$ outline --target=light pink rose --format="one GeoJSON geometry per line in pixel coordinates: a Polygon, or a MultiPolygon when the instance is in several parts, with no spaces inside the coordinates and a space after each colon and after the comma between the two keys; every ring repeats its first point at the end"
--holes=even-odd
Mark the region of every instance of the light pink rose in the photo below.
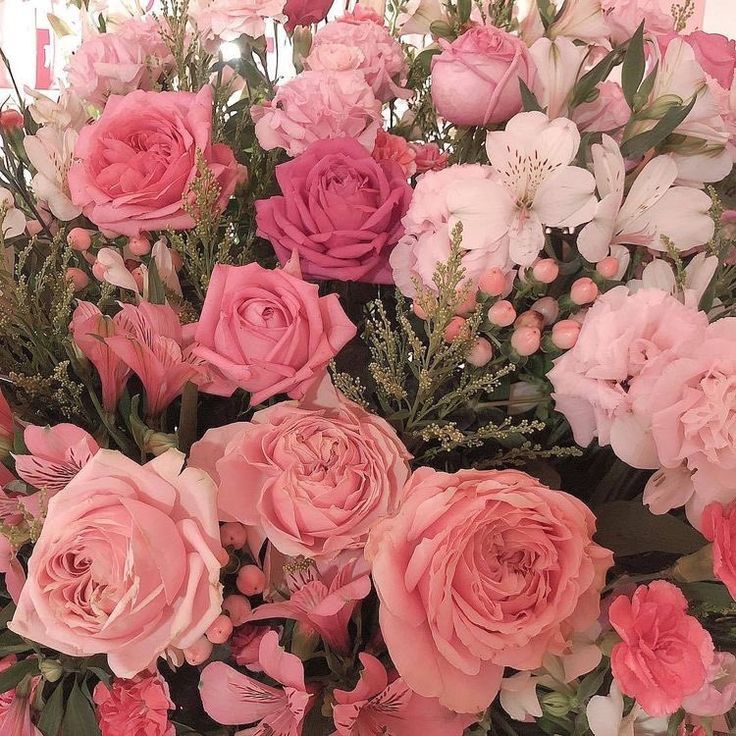
{"type": "Polygon", "coordinates": [[[611,664],[614,677],[623,693],[635,699],[649,716],[665,716],[676,712],[682,705],[684,698],[695,694],[703,687],[714,656],[713,643],[710,636],[697,619],[687,614],[687,601],[679,589],[666,581],[659,580],[638,587],[632,597],[620,596],[611,604],[609,611],[610,623],[623,641],[614,646],[611,656],[611,664]]]}
{"type": "Polygon", "coordinates": [[[286,4],[284,8],[284,14],[289,18],[285,26],[286,30],[291,33],[295,30],[296,26],[307,26],[318,23],[324,20],[333,3],[332,0],[286,0],[286,4]]]}
{"type": "Polygon", "coordinates": [[[442,53],[432,58],[431,89],[433,102],[439,115],[457,126],[489,125],[506,122],[522,110],[520,79],[531,89],[535,74],[534,65],[527,47],[521,39],[493,26],[476,26],[467,31],[451,44],[440,38],[442,53]]]}
{"type": "Polygon", "coordinates": [[[157,21],[153,18],[128,20],[113,32],[94,35],[84,42],[72,57],[66,69],[69,86],[74,93],[91,104],[102,107],[110,95],[124,95],[136,90],[151,90],[162,74],[171,69],[174,64],[173,54],[161,37],[157,21]]]}
{"type": "Polygon", "coordinates": [[[691,336],[701,335],[707,325],[707,315],[687,307],[666,292],[654,289],[643,289],[632,294],[623,286],[612,289],[600,297],[588,311],[575,346],[557,359],[547,375],[554,388],[553,398],[557,410],[565,415],[572,428],[575,440],[579,445],[587,446],[596,436],[601,447],[612,443],[616,452],[616,442],[627,437],[632,430],[632,398],[628,395],[632,383],[654,358],[691,336]]]}
{"type": "Polygon", "coordinates": [[[102,736],[120,736],[125,733],[130,733],[136,736],[175,736],[175,726],[169,720],[169,711],[174,710],[175,706],[171,699],[167,682],[157,673],[153,675],[146,673],[131,679],[113,678],[109,687],[101,682],[94,689],[93,700],[97,708],[98,722],[102,736]]]}
{"type": "Polygon", "coordinates": [[[338,60],[341,54],[333,52],[324,55],[319,51],[324,47],[349,50],[358,58],[358,65],[351,67],[362,73],[378,99],[384,102],[397,98],[410,98],[414,92],[405,88],[408,74],[408,66],[405,54],[400,44],[392,36],[388,28],[369,20],[345,22],[339,20],[325,25],[316,34],[309,54],[304,61],[306,67],[314,70],[343,71],[340,67],[331,66],[331,60],[338,60]]]}
{"type": "Polygon", "coordinates": [[[338,393],[326,379],[320,387],[318,395],[308,397],[302,404],[283,402],[256,413],[251,421],[210,430],[192,447],[190,463],[206,470],[219,481],[218,503],[222,520],[236,520],[254,528],[252,533],[268,538],[275,548],[284,554],[318,559],[333,558],[343,550],[362,548],[372,526],[382,517],[395,513],[401,500],[403,486],[409,475],[409,455],[391,426],[380,417],[370,414],[338,393]]]}
{"type": "Polygon", "coordinates": [[[606,22],[609,28],[611,39],[615,44],[625,43],[633,36],[640,24],[644,21],[646,31],[657,34],[664,34],[674,30],[674,20],[671,12],[665,11],[661,0],[600,0],[606,22]]]}
{"type": "Polygon", "coordinates": [[[207,392],[230,396],[238,386],[251,393],[251,405],[256,405],[279,393],[288,393],[290,397],[301,399],[311,385],[322,378],[330,361],[356,335],[356,329],[343,310],[336,293],[320,297],[318,287],[301,279],[296,263],[284,269],[268,270],[254,263],[243,266],[216,265],[212,274],[200,319],[196,325],[194,353],[211,366],[216,374],[213,382],[203,387],[207,392]]]}
{"type": "Polygon", "coordinates": [[[259,144],[265,149],[284,148],[291,157],[301,154],[314,141],[338,138],[354,138],[370,151],[373,147],[377,132],[381,125],[381,103],[374,95],[362,74],[356,71],[306,71],[278,86],[274,99],[265,104],[252,106],[251,111],[259,144]]]}
{"type": "Polygon", "coordinates": [[[35,545],[28,566],[28,577],[9,628],[22,636],[63,653],[81,658],[104,653],[115,675],[130,678],[152,665],[168,648],[188,648],[201,637],[221,611],[220,560],[225,553],[220,544],[216,508],[216,486],[206,474],[194,468],[181,469],[185,456],[172,449],[142,467],[116,451],[101,450],[49,504],[41,535],[35,545]]]}
{"type": "Polygon", "coordinates": [[[422,467],[415,472],[404,491],[405,499],[397,514],[378,523],[371,532],[366,551],[380,600],[380,628],[395,667],[408,686],[419,695],[438,698],[442,704],[458,712],[476,713],[486,709],[498,692],[505,665],[521,670],[538,668],[545,655],[565,653],[574,633],[588,629],[598,617],[600,593],[613,558],[609,551],[593,543],[595,517],[583,503],[568,494],[548,489],[531,476],[518,471],[487,471],[463,470],[451,475],[422,467]]]}
{"type": "Polygon", "coordinates": [[[198,93],[180,92],[133,92],[123,97],[115,96],[109,99],[99,120],[81,130],[75,149],[76,162],[70,168],[68,178],[72,201],[83,208],[84,215],[104,230],[131,236],[158,229],[188,229],[194,226],[193,218],[182,209],[182,198],[186,196],[197,173],[197,156],[202,157],[222,189],[215,208],[223,211],[235,188],[239,169],[229,146],[212,142],[212,89],[206,85],[198,93]]]}
{"type": "Polygon", "coordinates": [[[599,96],[592,102],[586,102],[576,107],[572,112],[572,118],[582,131],[599,132],[604,132],[620,136],[623,128],[631,117],[631,111],[625,99],[622,88],[618,83],[611,81],[604,81],[598,86],[599,96]]]}
{"type": "Polygon", "coordinates": [[[262,36],[265,31],[264,19],[270,18],[280,21],[287,19],[283,12],[286,0],[194,0],[189,9],[189,14],[196,26],[198,32],[208,41],[233,41],[244,34],[254,38],[262,36]]]}
{"type": "Polygon", "coordinates": [[[720,34],[714,33],[708,33],[701,30],[697,30],[689,34],[684,35],[673,33],[660,35],[657,39],[663,55],[673,38],[681,38],[692,47],[695,54],[695,58],[705,72],[711,77],[715,79],[722,89],[730,90],[733,83],[736,69],[736,41],[720,34]]]}

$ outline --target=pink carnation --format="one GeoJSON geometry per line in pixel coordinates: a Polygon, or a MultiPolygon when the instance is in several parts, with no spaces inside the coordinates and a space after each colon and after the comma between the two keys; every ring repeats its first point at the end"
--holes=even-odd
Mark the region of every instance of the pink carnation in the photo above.
{"type": "Polygon", "coordinates": [[[446,167],[449,159],[449,154],[442,152],[437,144],[433,143],[412,143],[411,146],[415,153],[415,162],[418,173],[425,173],[429,171],[440,171],[446,167]]]}
{"type": "Polygon", "coordinates": [[[119,736],[128,733],[138,736],[175,736],[175,727],[169,720],[169,711],[176,708],[170,697],[168,683],[159,675],[142,674],[132,679],[113,678],[108,688],[102,681],[94,688],[93,699],[97,709],[98,721],[102,736],[119,736]]]}
{"type": "Polygon", "coordinates": [[[254,105],[251,110],[259,143],[264,149],[284,148],[290,156],[296,156],[316,141],[343,137],[355,139],[370,151],[374,145],[377,132],[381,125],[381,103],[374,95],[362,74],[356,71],[331,72],[327,71],[307,71],[278,86],[274,99],[261,105],[254,105]]]}
{"type": "Polygon", "coordinates": [[[646,31],[656,34],[664,34],[674,30],[674,20],[671,13],[663,9],[664,4],[659,0],[601,0],[601,4],[610,33],[612,41],[616,44],[621,44],[626,42],[633,36],[640,24],[644,21],[646,31]]]}
{"type": "Polygon", "coordinates": [[[383,130],[379,130],[372,156],[377,162],[390,161],[394,161],[399,165],[407,178],[413,176],[417,170],[417,166],[415,162],[416,157],[416,153],[413,147],[403,137],[391,134],[383,130]]]}
{"type": "Polygon", "coordinates": [[[713,572],[727,587],[733,598],[736,599],[736,504],[732,503],[725,507],[721,504],[716,502],[708,505],[704,510],[702,517],[702,533],[713,545],[713,572]]]}
{"type": "Polygon", "coordinates": [[[595,517],[582,502],[560,491],[552,491],[527,474],[517,471],[487,471],[463,470],[451,475],[423,467],[415,471],[404,492],[404,501],[397,514],[378,523],[371,532],[366,551],[380,600],[380,629],[398,673],[417,695],[437,698],[446,707],[465,714],[483,711],[498,693],[505,665],[522,670],[539,668],[546,654],[564,654],[574,633],[587,630],[598,618],[600,594],[613,555],[593,542],[595,517]]]}
{"type": "Polygon", "coordinates": [[[713,643],[710,636],[697,619],[687,614],[687,601],[679,589],[666,581],[658,580],[646,586],[639,586],[631,598],[620,596],[610,605],[609,622],[624,641],[614,646],[611,656],[611,663],[613,674],[623,693],[635,699],[649,716],[663,716],[675,713],[682,705],[684,698],[698,693],[705,683],[707,674],[714,657],[713,643]]]}
{"type": "Polygon", "coordinates": [[[360,22],[342,22],[338,20],[322,27],[315,35],[309,56],[305,59],[305,66],[310,69],[328,71],[344,71],[345,67],[341,64],[347,57],[353,61],[347,68],[360,71],[378,99],[385,102],[395,98],[407,98],[412,96],[412,91],[405,88],[408,72],[408,66],[404,52],[397,40],[391,36],[389,29],[370,20],[364,20],[360,22]]]}
{"type": "Polygon", "coordinates": [[[254,38],[262,36],[265,31],[264,19],[271,18],[281,21],[287,18],[283,13],[286,0],[196,0],[190,5],[189,13],[196,26],[198,32],[207,40],[233,41],[244,34],[254,38]]]}

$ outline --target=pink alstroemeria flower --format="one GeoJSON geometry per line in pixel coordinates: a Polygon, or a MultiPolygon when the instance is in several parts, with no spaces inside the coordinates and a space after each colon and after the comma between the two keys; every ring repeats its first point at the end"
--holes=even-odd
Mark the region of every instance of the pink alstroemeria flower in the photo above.
{"type": "Polygon", "coordinates": [[[371,587],[370,576],[366,573],[355,573],[355,561],[341,567],[332,575],[328,574],[320,576],[313,562],[299,558],[284,566],[287,576],[287,584],[291,593],[289,600],[261,605],[249,616],[249,622],[275,618],[293,619],[314,629],[324,640],[327,645],[336,652],[347,653],[350,645],[347,628],[356,604],[370,593],[371,587]]]}
{"type": "Polygon", "coordinates": [[[34,487],[55,493],[63,489],[100,448],[98,444],[89,433],[73,424],[64,423],[51,427],[44,427],[32,425],[27,426],[24,431],[24,441],[29,453],[25,455],[14,455],[18,476],[34,487]]]}
{"type": "Polygon", "coordinates": [[[477,720],[474,715],[456,713],[441,705],[438,699],[421,697],[413,692],[400,677],[389,683],[387,671],[378,659],[367,653],[361,653],[359,657],[364,669],[354,691],[334,690],[335,705],[332,711],[338,736],[366,736],[370,734],[390,734],[394,736],[414,736],[420,733],[424,736],[462,736],[464,729],[477,720]]]}
{"type": "MultiPolygon", "coordinates": [[[[40,678],[36,677],[23,686],[26,690],[25,694],[18,693],[18,687],[0,694],[0,736],[42,736],[41,732],[37,729],[32,720],[30,705],[40,678]]],[[[17,662],[17,656],[9,655],[0,660],[0,672],[7,670],[17,662]]]]}
{"type": "Polygon", "coordinates": [[[222,662],[213,662],[203,670],[200,682],[200,691],[204,709],[211,718],[222,725],[236,725],[260,723],[259,727],[242,733],[257,736],[296,736],[301,733],[302,723],[311,704],[312,697],[305,685],[303,664],[299,658],[286,652],[279,645],[277,632],[269,632],[262,638],[259,650],[259,662],[265,674],[281,684],[282,688],[272,687],[241,673],[222,662]]]}

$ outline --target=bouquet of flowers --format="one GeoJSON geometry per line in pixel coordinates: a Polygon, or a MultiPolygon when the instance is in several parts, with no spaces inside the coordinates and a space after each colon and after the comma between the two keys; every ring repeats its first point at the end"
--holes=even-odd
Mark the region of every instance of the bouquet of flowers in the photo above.
{"type": "MultiPolygon", "coordinates": [[[[70,57],[58,98],[23,89],[0,107],[0,598],[0,736],[518,736],[614,736],[734,733],[736,694],[736,41],[688,28],[691,0],[663,10],[657,0],[362,0],[331,11],[331,0],[175,0],[122,16],[91,0],[76,0],[82,42],[70,57]]],[[[59,36],[73,34],[66,21],[51,17],[59,36]]]]}

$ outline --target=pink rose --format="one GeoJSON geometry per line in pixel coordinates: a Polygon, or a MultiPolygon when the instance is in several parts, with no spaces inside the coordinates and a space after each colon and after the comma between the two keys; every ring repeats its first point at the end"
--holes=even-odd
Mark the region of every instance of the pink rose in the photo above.
{"type": "Polygon", "coordinates": [[[98,721],[102,736],[120,736],[126,732],[137,736],[175,736],[175,727],[169,720],[169,711],[176,707],[171,700],[167,682],[158,673],[154,675],[144,674],[131,679],[113,678],[109,688],[101,682],[94,688],[93,699],[97,709],[98,721]]]}
{"type": "Polygon", "coordinates": [[[736,600],[736,503],[732,503],[725,507],[718,502],[709,504],[704,510],[702,517],[702,533],[713,545],[713,570],[715,574],[727,587],[732,596],[736,600]]]}
{"type": "Polygon", "coordinates": [[[50,499],[43,529],[29,560],[28,577],[9,628],[22,636],[63,653],[79,657],[105,654],[115,675],[130,678],[148,667],[169,648],[185,649],[198,640],[221,611],[220,559],[225,552],[220,545],[216,508],[216,486],[206,474],[194,468],[181,469],[185,456],[172,449],[142,467],[119,452],[100,450],[64,489],[50,499]]]}
{"type": "Polygon", "coordinates": [[[523,670],[539,668],[545,655],[565,653],[573,634],[588,629],[598,617],[600,593],[613,555],[591,541],[596,521],[587,506],[570,495],[549,489],[520,471],[487,471],[463,470],[451,475],[423,467],[415,472],[404,491],[404,501],[397,514],[378,523],[371,532],[366,551],[380,600],[380,628],[395,667],[408,686],[422,697],[437,697],[442,704],[460,713],[475,713],[486,709],[498,692],[505,665],[523,670]]]}
{"type": "Polygon", "coordinates": [[[222,212],[234,190],[238,174],[237,164],[230,148],[223,144],[212,144],[212,89],[206,85],[198,93],[178,92],[133,92],[126,96],[110,98],[99,120],[81,130],[74,152],[76,160],[69,170],[68,180],[73,202],[82,207],[85,215],[102,229],[129,236],[158,229],[187,229],[194,226],[193,218],[182,209],[182,202],[197,174],[197,157],[202,156],[221,188],[216,208],[222,212]]]}
{"type": "Polygon", "coordinates": [[[614,677],[623,693],[635,699],[649,716],[665,716],[676,712],[682,705],[683,699],[698,692],[706,681],[706,675],[714,657],[713,643],[710,636],[697,619],[687,614],[687,601],[679,589],[666,581],[658,580],[647,585],[639,586],[632,597],[620,596],[612,603],[609,612],[610,623],[624,641],[614,646],[611,656],[611,664],[614,677]]]}
{"type": "Polygon", "coordinates": [[[674,30],[674,20],[667,3],[667,12],[663,8],[664,3],[659,0],[600,0],[606,22],[609,28],[611,39],[615,44],[621,44],[626,42],[633,36],[640,24],[644,21],[646,31],[655,34],[661,34],[668,33],[674,30]]]}
{"type": "Polygon", "coordinates": [[[492,26],[476,26],[467,31],[451,44],[441,38],[439,42],[443,52],[432,59],[431,90],[435,107],[439,115],[457,126],[487,125],[505,122],[522,110],[520,79],[531,89],[535,74],[534,65],[527,47],[521,39],[492,26]]]}
{"type": "Polygon", "coordinates": [[[705,72],[711,77],[715,79],[722,89],[730,90],[733,83],[736,69],[736,41],[720,34],[710,33],[698,30],[686,35],[672,33],[661,35],[657,38],[662,54],[664,54],[670,42],[676,38],[681,38],[692,47],[697,61],[705,72]]]}
{"type": "Polygon", "coordinates": [[[338,393],[328,381],[324,381],[317,395],[300,404],[283,402],[256,413],[251,421],[210,430],[192,447],[190,463],[207,471],[218,480],[220,519],[239,521],[254,528],[252,533],[268,539],[283,554],[319,559],[332,558],[345,549],[361,549],[371,528],[380,518],[395,513],[401,500],[403,486],[409,475],[409,455],[391,426],[380,417],[370,414],[338,393]]]}
{"type": "Polygon", "coordinates": [[[252,106],[251,111],[259,144],[266,150],[283,147],[291,157],[297,156],[315,141],[337,138],[353,138],[371,151],[381,122],[381,103],[374,95],[362,74],[356,71],[306,71],[278,86],[274,99],[263,104],[252,106]]]}
{"type": "Polygon", "coordinates": [[[411,146],[415,153],[415,162],[418,174],[425,173],[429,171],[440,171],[446,167],[449,159],[449,154],[442,152],[437,144],[433,143],[412,143],[411,146]]]}
{"type": "Polygon", "coordinates": [[[251,405],[256,405],[279,393],[287,393],[293,398],[302,398],[310,385],[322,378],[330,361],[356,335],[356,329],[343,310],[335,293],[320,297],[317,286],[306,282],[286,269],[268,270],[254,263],[244,266],[216,265],[213,271],[200,319],[196,325],[194,353],[209,364],[219,374],[211,384],[203,387],[207,392],[230,396],[238,386],[251,393],[251,405]]]}
{"type": "Polygon", "coordinates": [[[333,0],[286,0],[286,4],[284,8],[284,12],[288,19],[285,25],[286,30],[291,33],[295,30],[296,26],[306,26],[318,23],[324,20],[333,3],[333,0]]]}
{"type": "Polygon", "coordinates": [[[397,98],[410,98],[414,92],[405,88],[408,74],[408,66],[405,54],[400,44],[391,34],[389,29],[370,20],[343,22],[339,20],[325,25],[315,34],[310,53],[304,61],[306,67],[313,70],[326,70],[339,71],[343,69],[331,65],[330,61],[336,58],[335,53],[321,54],[322,49],[342,48],[353,51],[358,56],[358,65],[353,67],[362,73],[378,99],[384,102],[397,98]]]}
{"type": "Polygon", "coordinates": [[[244,34],[254,38],[262,36],[265,31],[264,19],[271,18],[281,21],[285,19],[283,12],[286,0],[196,0],[190,5],[189,14],[196,25],[197,31],[207,40],[234,41],[244,34]]]}
{"type": "Polygon", "coordinates": [[[300,157],[276,167],[276,176],[283,195],[256,202],[258,235],[270,240],[282,264],[297,252],[306,278],[385,283],[392,283],[388,262],[389,252],[403,232],[401,220],[409,205],[412,192],[399,165],[392,161],[376,162],[357,141],[346,139],[313,143],[300,157]]]}

